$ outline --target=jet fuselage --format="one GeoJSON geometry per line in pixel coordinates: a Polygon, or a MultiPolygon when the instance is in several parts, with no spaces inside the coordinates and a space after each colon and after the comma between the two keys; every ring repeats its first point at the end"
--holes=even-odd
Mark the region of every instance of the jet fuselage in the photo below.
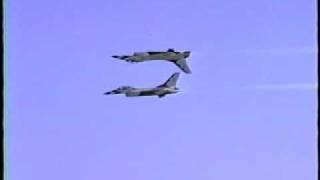
{"type": "Polygon", "coordinates": [[[176,93],[179,91],[175,88],[169,88],[165,87],[167,88],[139,88],[128,90],[125,92],[124,93],[127,97],[144,96],[163,96],[163,95],[176,93]]]}
{"type": "Polygon", "coordinates": [[[179,90],[176,86],[176,83],[178,79],[179,75],[179,73],[175,73],[170,76],[170,77],[166,82],[153,88],[134,88],[130,86],[122,86],[118,88],[108,92],[103,93],[106,95],[117,94],[124,94],[128,97],[145,96],[158,96],[159,98],[163,97],[168,94],[173,94],[179,92],[179,90]]]}
{"type": "Polygon", "coordinates": [[[173,94],[179,92],[178,88],[172,87],[159,87],[157,88],[136,88],[124,89],[120,90],[118,89],[108,92],[105,93],[105,95],[114,94],[124,94],[128,97],[145,96],[161,96],[159,97],[169,94],[173,94]]]}
{"type": "Polygon", "coordinates": [[[137,52],[130,56],[125,56],[127,55],[121,56],[113,56],[113,57],[130,62],[139,62],[155,60],[161,60],[176,61],[186,58],[190,56],[190,52],[188,51],[184,52],[143,52],[141,53],[137,52]]]}
{"type": "Polygon", "coordinates": [[[134,55],[127,58],[124,60],[127,60],[135,62],[149,61],[154,60],[162,60],[175,61],[184,58],[184,54],[180,53],[168,52],[163,52],[161,53],[150,54],[148,53],[135,53],[134,55]]]}
{"type": "Polygon", "coordinates": [[[169,51],[154,51],[140,52],[136,52],[132,54],[134,55],[115,55],[111,57],[122,60],[127,62],[134,63],[157,60],[163,60],[171,62],[175,64],[182,70],[186,73],[191,73],[191,71],[186,62],[186,59],[190,56],[191,52],[190,51],[178,52],[177,52],[172,49],[167,50],[169,51]]]}

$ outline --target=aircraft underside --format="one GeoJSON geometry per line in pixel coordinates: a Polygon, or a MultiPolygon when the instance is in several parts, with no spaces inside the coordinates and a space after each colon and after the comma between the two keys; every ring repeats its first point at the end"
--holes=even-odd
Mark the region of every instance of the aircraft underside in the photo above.
{"type": "Polygon", "coordinates": [[[158,60],[168,60],[168,61],[180,59],[178,57],[174,56],[170,57],[169,55],[163,54],[158,54],[154,55],[146,55],[136,56],[132,56],[126,59],[133,62],[141,62],[145,61],[158,60]]]}

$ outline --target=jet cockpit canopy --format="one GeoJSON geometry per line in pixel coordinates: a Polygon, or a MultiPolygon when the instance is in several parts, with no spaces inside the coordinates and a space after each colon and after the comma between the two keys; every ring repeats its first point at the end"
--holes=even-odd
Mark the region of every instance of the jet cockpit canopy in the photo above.
{"type": "Polygon", "coordinates": [[[134,52],[134,56],[143,56],[148,54],[145,52],[134,52]]]}
{"type": "Polygon", "coordinates": [[[118,90],[123,90],[134,89],[130,86],[122,86],[117,89],[118,90]]]}

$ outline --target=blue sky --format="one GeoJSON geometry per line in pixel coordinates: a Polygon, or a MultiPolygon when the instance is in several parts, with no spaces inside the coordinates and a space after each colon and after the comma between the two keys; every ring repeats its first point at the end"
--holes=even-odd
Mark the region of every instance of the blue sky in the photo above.
{"type": "Polygon", "coordinates": [[[143,0],[121,1],[109,1],[95,0],[91,1],[16,0],[5,2],[5,25],[6,59],[5,63],[6,105],[5,129],[6,151],[6,178],[12,180],[61,179],[96,180],[115,179],[146,180],[194,180],[233,179],[258,180],[312,180],[316,178],[316,112],[317,108],[316,95],[317,82],[316,1],[306,0],[270,0],[210,1],[206,0],[190,1],[147,1],[143,0]],[[171,63],[151,62],[131,64],[111,58],[114,54],[129,54],[135,51],[159,51],[170,48],[193,51],[188,61],[193,74],[181,74],[177,85],[183,92],[160,99],[156,97],[128,98],[121,96],[103,96],[104,92],[122,85],[138,87],[152,87],[163,83],[171,74],[180,70],[171,63]]]}

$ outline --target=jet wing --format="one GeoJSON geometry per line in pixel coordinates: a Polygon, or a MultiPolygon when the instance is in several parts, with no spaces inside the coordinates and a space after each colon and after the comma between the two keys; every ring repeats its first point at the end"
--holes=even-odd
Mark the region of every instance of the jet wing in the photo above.
{"type": "Polygon", "coordinates": [[[175,62],[174,62],[180,69],[186,73],[191,73],[191,71],[186,62],[186,59],[181,59],[179,60],[175,62]]]}
{"type": "Polygon", "coordinates": [[[144,90],[140,92],[139,91],[139,96],[150,96],[155,95],[156,90],[152,89],[150,90],[144,90]]]}

